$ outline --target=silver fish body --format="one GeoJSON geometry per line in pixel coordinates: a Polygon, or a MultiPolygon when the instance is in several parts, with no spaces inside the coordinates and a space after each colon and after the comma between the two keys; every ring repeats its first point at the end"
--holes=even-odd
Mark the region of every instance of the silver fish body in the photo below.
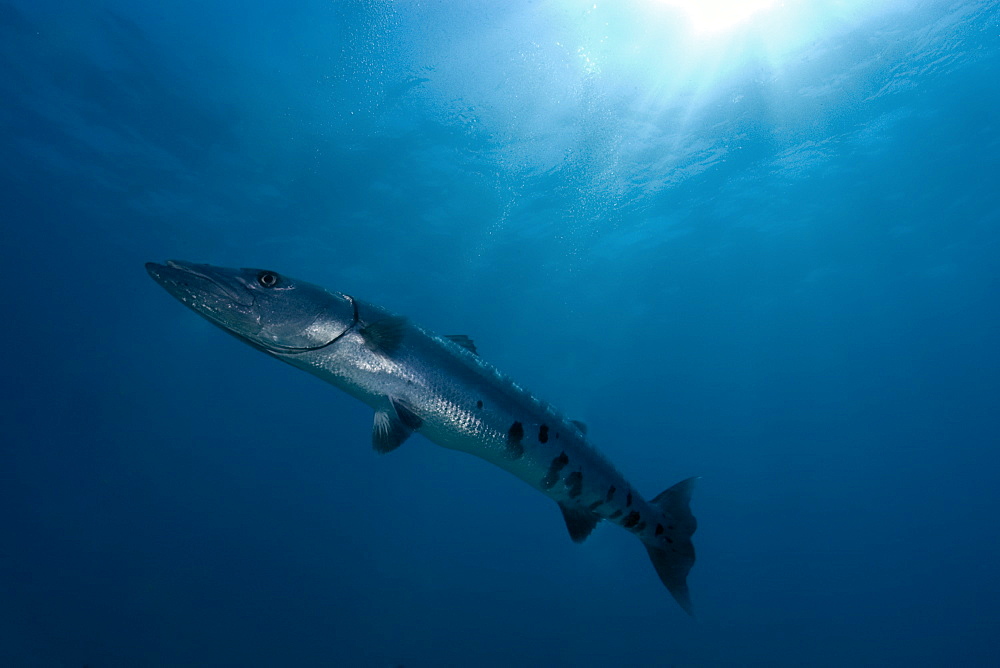
{"type": "Polygon", "coordinates": [[[588,440],[583,425],[567,419],[481,359],[467,336],[438,336],[374,305],[266,270],[223,268],[172,261],[164,265],[147,263],[147,271],[174,296],[210,321],[258,349],[317,376],[371,406],[375,412],[371,442],[379,453],[396,449],[415,431],[440,446],[473,454],[513,474],[558,503],[573,541],[582,542],[599,522],[607,520],[620,526],[642,540],[662,581],[686,611],[692,611],[685,577],[695,561],[691,537],[697,525],[688,505],[694,478],[683,481],[647,502],[588,440]]]}

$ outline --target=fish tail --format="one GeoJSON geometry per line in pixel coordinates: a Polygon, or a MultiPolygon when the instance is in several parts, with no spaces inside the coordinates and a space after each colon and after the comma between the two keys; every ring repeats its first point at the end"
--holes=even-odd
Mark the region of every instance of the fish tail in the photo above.
{"type": "Polygon", "coordinates": [[[687,575],[695,561],[695,552],[691,537],[697,528],[697,522],[690,509],[689,502],[696,478],[690,478],[674,485],[653,499],[651,503],[661,509],[670,523],[667,528],[671,529],[656,544],[644,543],[659,577],[678,603],[688,614],[694,616],[687,581],[687,575]]]}

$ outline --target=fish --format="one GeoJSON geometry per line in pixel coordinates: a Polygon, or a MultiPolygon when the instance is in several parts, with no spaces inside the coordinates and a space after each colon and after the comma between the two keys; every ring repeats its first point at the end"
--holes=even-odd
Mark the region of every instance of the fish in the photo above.
{"type": "Polygon", "coordinates": [[[266,269],[228,268],[173,260],[145,265],[150,276],[172,296],[216,326],[262,352],[316,376],[370,406],[374,412],[371,442],[376,453],[394,452],[415,432],[441,447],[472,454],[516,476],[557,503],[572,541],[582,543],[601,521],[617,525],[641,540],[661,581],[684,611],[693,615],[687,577],[696,557],[691,537],[698,526],[689,504],[696,477],[682,480],[651,499],[644,498],[588,439],[586,425],[563,416],[551,405],[538,399],[481,358],[473,340],[465,335],[438,335],[419,327],[406,318],[360,299],[266,269]]]}

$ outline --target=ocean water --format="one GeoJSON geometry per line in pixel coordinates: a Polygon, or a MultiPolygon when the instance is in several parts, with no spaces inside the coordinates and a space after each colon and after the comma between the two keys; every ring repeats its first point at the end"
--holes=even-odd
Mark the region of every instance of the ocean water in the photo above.
{"type": "Polygon", "coordinates": [[[179,0],[167,3],[0,0],[0,257],[3,271],[0,469],[0,666],[336,666],[995,666],[1000,615],[1000,111],[1000,3],[974,0],[784,1],[724,26],[671,2],[544,0],[417,2],[179,0]],[[468,334],[484,357],[577,420],[638,489],[650,496],[689,476],[702,476],[694,498],[697,560],[689,580],[697,617],[688,618],[663,588],[638,542],[613,526],[600,526],[582,546],[570,542],[555,504],[497,468],[415,437],[389,456],[371,452],[371,411],[339,391],[234,341],[176,303],[147,277],[142,264],[169,258],[274,269],[386,306],[437,332],[468,334]]]}

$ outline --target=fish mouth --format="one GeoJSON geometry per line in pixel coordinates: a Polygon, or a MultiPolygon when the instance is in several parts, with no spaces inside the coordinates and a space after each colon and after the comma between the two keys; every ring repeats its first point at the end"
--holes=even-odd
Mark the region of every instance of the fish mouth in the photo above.
{"type": "Polygon", "coordinates": [[[254,305],[253,295],[237,277],[224,274],[211,265],[172,260],[167,260],[165,264],[146,262],[145,267],[150,276],[173,296],[194,309],[201,311],[203,306],[212,302],[227,301],[240,307],[248,308],[254,305]]]}

